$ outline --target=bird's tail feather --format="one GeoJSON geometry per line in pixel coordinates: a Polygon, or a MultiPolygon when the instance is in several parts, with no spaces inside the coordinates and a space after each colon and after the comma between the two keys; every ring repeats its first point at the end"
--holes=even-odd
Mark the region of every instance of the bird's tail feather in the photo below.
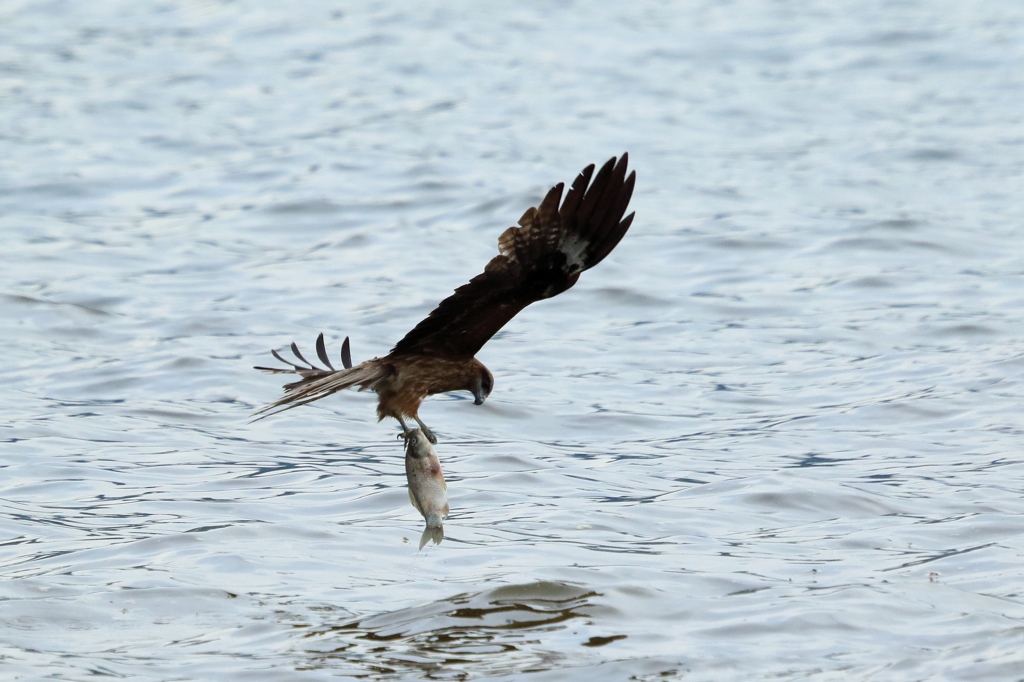
{"type": "Polygon", "coordinates": [[[373,387],[375,383],[386,375],[386,368],[374,359],[352,367],[348,337],[342,347],[342,361],[344,369],[336,370],[327,357],[322,334],[318,337],[316,346],[318,357],[330,369],[323,369],[311,363],[303,357],[295,343],[291,343],[291,349],[297,360],[306,364],[301,365],[283,358],[277,351],[271,351],[274,357],[290,366],[285,368],[255,367],[255,369],[271,373],[299,374],[302,378],[298,381],[284,385],[285,393],[280,399],[262,408],[254,413],[255,421],[271,415],[309,403],[341,390],[358,385],[361,391],[373,387]]]}

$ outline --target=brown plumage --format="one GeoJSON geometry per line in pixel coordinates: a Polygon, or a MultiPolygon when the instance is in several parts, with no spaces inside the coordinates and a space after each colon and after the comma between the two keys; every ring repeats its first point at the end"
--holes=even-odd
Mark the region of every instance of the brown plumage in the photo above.
{"type": "Polygon", "coordinates": [[[611,158],[594,177],[594,164],[580,172],[562,202],[563,183],[553,186],[538,207],[527,209],[516,227],[508,228],[498,239],[499,252],[479,275],[455,291],[393,347],[388,355],[352,366],[348,338],[342,348],[343,369],[336,370],[327,357],[322,334],[317,338],[316,353],[328,369],[322,369],[305,360],[293,342],[290,348],[301,365],[271,353],[290,368],[256,368],[267,372],[299,374],[301,380],[284,385],[285,395],[256,413],[259,418],[317,400],[340,390],[355,386],[378,393],[377,418],[395,417],[408,434],[405,418],[413,418],[432,442],[437,440],[417,415],[420,404],[428,395],[465,390],[474,394],[476,404],[482,404],[493,387],[493,376],[474,356],[487,341],[528,304],[557,295],[573,286],[582,272],[596,265],[612,251],[630,227],[634,214],[623,218],[633,192],[635,171],[626,176],[628,154],[611,158]]]}

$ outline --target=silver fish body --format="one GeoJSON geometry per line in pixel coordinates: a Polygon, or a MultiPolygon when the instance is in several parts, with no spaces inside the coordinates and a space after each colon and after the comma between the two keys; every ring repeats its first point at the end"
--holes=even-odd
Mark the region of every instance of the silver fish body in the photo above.
{"type": "Polygon", "coordinates": [[[443,539],[443,529],[442,520],[448,516],[449,508],[446,491],[447,487],[435,449],[421,429],[414,429],[405,435],[406,441],[405,467],[407,476],[409,496],[412,504],[423,516],[426,522],[426,528],[421,537],[419,548],[422,548],[428,540],[433,540],[436,545],[443,539]]]}

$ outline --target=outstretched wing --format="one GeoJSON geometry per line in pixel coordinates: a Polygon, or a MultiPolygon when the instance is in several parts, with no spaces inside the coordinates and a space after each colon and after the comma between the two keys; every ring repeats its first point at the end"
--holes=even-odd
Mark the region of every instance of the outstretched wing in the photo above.
{"type": "Polygon", "coordinates": [[[563,190],[562,182],[552,188],[538,207],[528,209],[517,226],[507,229],[498,240],[499,254],[488,263],[484,271],[443,301],[393,348],[392,354],[414,353],[447,357],[472,357],[498,331],[521,310],[531,303],[563,292],[575,284],[581,272],[595,266],[611,252],[628,230],[635,214],[623,218],[633,192],[635,171],[626,176],[628,154],[623,154],[620,160],[610,159],[591,180],[595,167],[591,164],[579,174],[559,208],[563,190]]]}

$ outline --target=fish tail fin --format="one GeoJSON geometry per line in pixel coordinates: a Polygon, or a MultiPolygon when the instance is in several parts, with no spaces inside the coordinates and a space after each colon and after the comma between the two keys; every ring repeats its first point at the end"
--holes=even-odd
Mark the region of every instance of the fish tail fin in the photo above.
{"type": "Polygon", "coordinates": [[[427,526],[421,536],[419,544],[419,549],[421,549],[427,544],[428,540],[432,540],[435,545],[440,544],[444,537],[443,525],[441,523],[439,519],[430,519],[427,526]],[[436,521],[436,524],[431,524],[430,521],[436,521]]]}

